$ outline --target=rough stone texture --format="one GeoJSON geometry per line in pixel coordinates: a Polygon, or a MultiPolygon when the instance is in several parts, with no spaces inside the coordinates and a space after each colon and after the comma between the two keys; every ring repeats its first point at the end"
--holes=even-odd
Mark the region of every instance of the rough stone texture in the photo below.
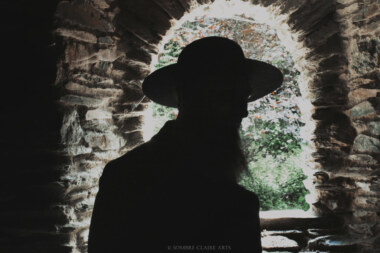
{"type": "Polygon", "coordinates": [[[355,152],[364,153],[362,152],[371,153],[380,153],[380,140],[376,138],[375,138],[360,134],[361,135],[358,135],[354,142],[353,147],[353,151],[355,152]]]}
{"type": "MultiPolygon", "coordinates": [[[[2,182],[0,194],[1,218],[0,250],[6,252],[86,252],[88,226],[99,177],[106,162],[141,144],[142,113],[147,103],[141,91],[141,80],[148,74],[152,54],[157,53],[157,45],[171,25],[171,19],[179,19],[193,7],[190,0],[150,0],[136,1],[90,0],[86,1],[75,0],[71,1],[57,1],[42,5],[36,2],[26,4],[32,11],[26,11],[27,20],[38,24],[44,32],[31,28],[28,37],[31,50],[23,50],[24,36],[16,40],[17,58],[10,52],[6,62],[16,69],[20,68],[20,59],[27,61],[21,68],[31,70],[22,80],[19,72],[11,77],[24,84],[24,91],[12,83],[13,91],[3,94],[21,94],[17,101],[27,101],[25,105],[17,107],[14,101],[4,104],[3,108],[15,107],[13,113],[5,111],[7,122],[15,124],[4,124],[2,156],[14,166],[2,182]],[[40,59],[39,51],[50,50],[42,67],[34,67],[34,59],[40,59]],[[36,51],[34,40],[48,31],[52,31],[36,51]],[[55,20],[44,20],[46,8],[55,20]],[[41,76],[41,70],[49,74],[41,76]],[[34,113],[24,112],[30,108],[34,113]]],[[[263,218],[263,228],[272,229],[268,236],[296,241],[300,250],[310,251],[376,252],[380,250],[379,236],[380,232],[379,204],[380,194],[379,164],[380,158],[379,123],[380,55],[380,2],[376,0],[323,0],[317,1],[295,0],[252,0],[251,3],[265,7],[274,15],[286,15],[277,22],[287,22],[297,49],[293,55],[304,78],[306,97],[314,106],[311,118],[316,126],[311,141],[315,147],[312,157],[315,169],[309,176],[313,211],[323,217],[304,221],[285,219],[272,224],[263,218]],[[296,229],[302,232],[288,232],[296,229]]],[[[14,37],[15,31],[22,30],[17,22],[26,22],[15,19],[15,23],[7,32],[14,37]]],[[[283,244],[275,250],[296,250],[283,244]]],[[[22,7],[15,2],[7,10],[16,10],[22,7]]],[[[211,1],[199,0],[199,4],[207,5],[211,1]]]]}
{"type": "MultiPolygon", "coordinates": [[[[357,187],[354,193],[351,209],[353,212],[351,216],[347,216],[347,239],[339,239],[344,243],[334,244],[335,246],[346,247],[345,251],[353,250],[357,252],[376,252],[380,250],[380,245],[373,242],[380,234],[375,228],[379,221],[379,209],[380,197],[378,188],[379,174],[379,155],[380,147],[378,118],[379,108],[375,102],[379,93],[379,39],[380,31],[379,26],[380,2],[375,0],[346,1],[338,0],[338,5],[342,34],[346,41],[346,52],[349,57],[347,79],[347,85],[350,90],[348,94],[348,102],[346,106],[353,125],[358,133],[355,139],[348,157],[345,169],[339,172],[354,179],[357,187]]],[[[334,240],[322,238],[318,243],[322,248],[331,244],[334,240]]]]}
{"type": "Polygon", "coordinates": [[[369,101],[365,101],[361,103],[356,105],[352,108],[351,108],[349,112],[350,116],[353,120],[365,117],[372,117],[376,115],[376,112],[374,108],[370,102],[369,101]]]}

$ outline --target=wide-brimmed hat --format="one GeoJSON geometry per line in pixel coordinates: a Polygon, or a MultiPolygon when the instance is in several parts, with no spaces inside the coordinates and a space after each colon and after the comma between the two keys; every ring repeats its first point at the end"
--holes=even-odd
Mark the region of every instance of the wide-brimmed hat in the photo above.
{"type": "Polygon", "coordinates": [[[183,82],[185,78],[190,78],[198,76],[203,77],[207,75],[222,75],[230,70],[235,70],[239,69],[239,73],[247,75],[251,93],[248,102],[256,100],[272,92],[282,85],[283,76],[280,70],[272,65],[261,61],[245,58],[243,51],[237,43],[229,39],[221,37],[206,37],[195,41],[186,46],[179,55],[177,63],[162,68],[155,71],[145,78],[142,87],[144,94],[153,101],[160,104],[171,107],[178,107],[178,86],[183,82]]]}

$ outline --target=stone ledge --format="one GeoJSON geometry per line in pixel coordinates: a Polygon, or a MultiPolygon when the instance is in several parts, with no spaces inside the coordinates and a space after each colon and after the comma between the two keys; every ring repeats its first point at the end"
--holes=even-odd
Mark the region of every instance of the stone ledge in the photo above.
{"type": "Polygon", "coordinates": [[[261,229],[272,230],[305,230],[313,228],[319,228],[317,229],[326,228],[334,228],[342,226],[343,222],[337,217],[329,216],[331,217],[319,217],[308,212],[305,212],[301,210],[284,210],[282,211],[270,211],[260,212],[260,217],[261,229]]]}

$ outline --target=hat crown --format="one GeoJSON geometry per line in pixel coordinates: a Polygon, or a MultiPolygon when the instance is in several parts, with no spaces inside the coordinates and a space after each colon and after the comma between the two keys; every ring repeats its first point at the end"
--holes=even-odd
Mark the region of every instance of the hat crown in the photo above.
{"type": "Polygon", "coordinates": [[[243,51],[239,45],[235,42],[226,38],[218,37],[207,37],[202,39],[194,41],[184,48],[179,56],[178,60],[178,64],[184,67],[214,69],[229,68],[238,64],[244,63],[245,57],[243,51]]]}

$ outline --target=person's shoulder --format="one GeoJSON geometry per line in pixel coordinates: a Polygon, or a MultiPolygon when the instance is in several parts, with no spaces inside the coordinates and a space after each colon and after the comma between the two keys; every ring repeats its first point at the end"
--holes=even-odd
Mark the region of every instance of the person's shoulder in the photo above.
{"type": "Polygon", "coordinates": [[[237,185],[237,191],[238,193],[247,205],[256,210],[259,210],[260,207],[259,200],[258,196],[253,192],[246,189],[240,185],[237,185]]]}
{"type": "Polygon", "coordinates": [[[112,182],[113,181],[124,178],[125,175],[133,173],[139,170],[139,168],[143,167],[146,162],[146,157],[149,156],[150,151],[150,147],[151,143],[147,142],[129,151],[123,155],[119,157],[108,162],[104,168],[101,178],[102,182],[103,181],[109,178],[113,178],[112,182]]]}

